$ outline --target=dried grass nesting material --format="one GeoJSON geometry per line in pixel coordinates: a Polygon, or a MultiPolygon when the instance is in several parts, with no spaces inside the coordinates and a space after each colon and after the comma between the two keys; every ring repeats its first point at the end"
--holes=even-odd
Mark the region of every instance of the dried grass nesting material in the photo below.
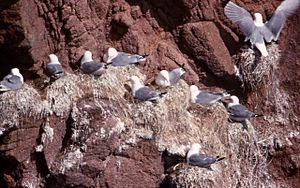
{"type": "Polygon", "coordinates": [[[272,81],[275,71],[278,67],[280,56],[280,52],[277,44],[273,43],[269,45],[268,44],[267,49],[270,55],[266,57],[261,56],[259,52],[250,48],[244,49],[238,54],[234,57],[241,76],[241,79],[243,83],[242,87],[251,91],[257,90],[260,86],[268,84],[272,81]]]}

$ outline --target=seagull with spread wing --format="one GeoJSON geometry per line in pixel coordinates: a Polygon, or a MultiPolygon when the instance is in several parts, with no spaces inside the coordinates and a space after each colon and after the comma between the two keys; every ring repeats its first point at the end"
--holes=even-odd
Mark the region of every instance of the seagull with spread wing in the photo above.
{"type": "Polygon", "coordinates": [[[230,20],[238,25],[245,36],[245,41],[250,40],[251,44],[255,46],[259,50],[263,56],[269,56],[264,41],[271,42],[272,40],[277,41],[280,33],[288,17],[294,13],[300,4],[300,0],[284,0],[277,8],[273,14],[270,20],[264,23],[263,22],[262,14],[258,13],[254,13],[254,20],[249,12],[243,8],[230,1],[227,4],[224,9],[225,14],[230,20]]]}

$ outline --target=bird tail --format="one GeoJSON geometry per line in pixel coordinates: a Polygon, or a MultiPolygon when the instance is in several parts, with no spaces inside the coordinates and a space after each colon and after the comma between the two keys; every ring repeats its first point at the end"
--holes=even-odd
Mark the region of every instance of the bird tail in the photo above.
{"type": "Polygon", "coordinates": [[[136,59],[138,59],[138,62],[145,61],[147,60],[145,59],[149,56],[140,56],[136,59]]]}
{"type": "Polygon", "coordinates": [[[158,95],[161,97],[165,95],[166,93],[167,95],[167,91],[163,91],[165,92],[162,92],[158,95]]]}
{"type": "Polygon", "coordinates": [[[111,62],[107,63],[104,63],[104,67],[103,65],[104,69],[107,69],[109,64],[110,65],[113,63],[111,62]]]}
{"type": "Polygon", "coordinates": [[[227,97],[231,96],[229,92],[228,91],[224,91],[222,94],[223,97],[227,97]]]}
{"type": "Polygon", "coordinates": [[[262,117],[264,115],[262,114],[258,114],[254,113],[253,117],[262,117]]]}
{"type": "Polygon", "coordinates": [[[181,65],[180,66],[184,71],[186,71],[185,64],[184,63],[181,65]]]}
{"type": "Polygon", "coordinates": [[[3,92],[11,90],[10,89],[4,86],[0,85],[0,92],[3,92]]]}
{"type": "Polygon", "coordinates": [[[217,156],[216,158],[216,162],[220,161],[226,158],[224,157],[217,156]]]}
{"type": "Polygon", "coordinates": [[[261,43],[255,43],[255,45],[260,52],[261,52],[262,56],[266,57],[267,55],[268,57],[268,52],[265,45],[264,41],[261,43]]]}

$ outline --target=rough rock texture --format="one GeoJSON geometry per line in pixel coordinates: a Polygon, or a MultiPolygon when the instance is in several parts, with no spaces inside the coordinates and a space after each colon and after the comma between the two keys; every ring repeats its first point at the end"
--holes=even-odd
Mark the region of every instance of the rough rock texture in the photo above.
{"type": "MultiPolygon", "coordinates": [[[[280,59],[276,58],[276,70],[270,72],[264,81],[249,91],[235,75],[234,65],[239,64],[233,56],[242,56],[248,46],[242,42],[244,38],[238,28],[225,17],[222,9],[228,1],[168,0],[163,1],[153,0],[140,1],[132,0],[72,0],[68,1],[38,0],[32,1],[22,0],[0,1],[0,77],[5,76],[11,68],[18,67],[24,76],[26,83],[23,88],[17,91],[0,94],[0,187],[179,187],[296,187],[299,183],[300,150],[298,146],[300,138],[298,125],[300,116],[299,99],[300,77],[299,73],[300,51],[299,25],[300,11],[289,19],[279,41],[280,59]],[[265,116],[251,121],[248,132],[242,129],[241,124],[227,122],[227,115],[225,109],[221,104],[205,107],[190,104],[188,84],[193,84],[214,90],[229,89],[241,98],[243,104],[265,116]],[[173,68],[184,65],[187,72],[179,83],[167,89],[168,94],[156,105],[134,101],[129,93],[127,80],[130,75],[137,75],[150,85],[159,70],[173,68]],[[78,68],[81,56],[86,49],[92,51],[94,59],[101,61],[103,55],[110,46],[126,52],[148,55],[147,62],[140,63],[137,67],[109,68],[105,74],[98,79],[79,74],[78,68]],[[227,158],[213,167],[213,171],[184,165],[173,173],[167,170],[182,161],[189,146],[195,142],[200,143],[204,151],[213,155],[221,155],[227,158]],[[68,74],[50,85],[45,84],[44,67],[50,53],[56,53],[68,74]]],[[[263,14],[263,18],[269,18],[276,7],[282,1],[254,1],[238,0],[237,3],[251,11],[256,10],[263,14]]],[[[250,50],[250,62],[255,62],[254,52],[250,50]]],[[[269,62],[262,59],[258,63],[269,62]]]]}

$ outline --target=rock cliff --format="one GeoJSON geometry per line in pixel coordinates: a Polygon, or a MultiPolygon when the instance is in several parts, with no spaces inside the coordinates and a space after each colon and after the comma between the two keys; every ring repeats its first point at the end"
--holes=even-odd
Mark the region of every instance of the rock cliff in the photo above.
{"type": "MultiPolygon", "coordinates": [[[[300,115],[299,100],[299,76],[300,49],[299,26],[300,11],[291,17],[285,25],[278,44],[272,44],[268,46],[273,55],[268,59],[256,59],[255,54],[243,41],[242,33],[224,15],[223,8],[228,1],[167,0],[163,1],[149,0],[142,1],[128,0],[70,0],[66,1],[38,0],[33,1],[21,0],[0,1],[0,77],[5,76],[11,68],[18,67],[25,79],[24,87],[17,91],[8,92],[0,94],[0,187],[218,187],[297,187],[299,180],[300,150],[299,119],[300,115]],[[189,83],[213,90],[230,90],[241,98],[243,103],[250,109],[265,114],[261,117],[248,122],[248,132],[240,124],[227,122],[227,113],[223,105],[201,106],[190,104],[189,83]],[[132,75],[137,75],[150,85],[159,70],[175,68],[184,65],[187,71],[178,84],[166,89],[167,93],[157,104],[136,101],[132,99],[127,80],[132,75]],[[147,61],[135,66],[118,68],[110,66],[99,79],[80,74],[78,70],[81,56],[86,49],[92,51],[96,60],[101,61],[104,53],[111,45],[119,50],[148,56],[147,61]],[[174,171],[170,170],[175,165],[184,161],[186,150],[194,142],[200,143],[204,153],[225,156],[225,160],[213,166],[213,171],[184,164],[174,171]],[[67,73],[64,77],[49,85],[45,83],[44,69],[50,53],[56,53],[67,73]],[[235,75],[235,64],[247,73],[253,71],[243,84],[235,75]],[[266,72],[258,72],[246,63],[258,63],[266,72]]],[[[256,1],[238,0],[238,4],[263,13],[264,18],[269,18],[280,1],[256,1]]]]}

